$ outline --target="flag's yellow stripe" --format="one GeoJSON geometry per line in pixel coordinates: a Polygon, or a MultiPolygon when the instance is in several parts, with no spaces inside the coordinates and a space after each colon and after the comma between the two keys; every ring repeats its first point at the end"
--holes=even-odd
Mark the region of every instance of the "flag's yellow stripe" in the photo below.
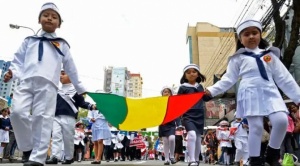
{"type": "Polygon", "coordinates": [[[128,113],[124,122],[118,126],[120,129],[133,130],[138,130],[144,128],[152,127],[160,125],[163,121],[167,110],[168,98],[169,97],[156,97],[152,98],[138,99],[126,98],[126,100],[128,113]]]}

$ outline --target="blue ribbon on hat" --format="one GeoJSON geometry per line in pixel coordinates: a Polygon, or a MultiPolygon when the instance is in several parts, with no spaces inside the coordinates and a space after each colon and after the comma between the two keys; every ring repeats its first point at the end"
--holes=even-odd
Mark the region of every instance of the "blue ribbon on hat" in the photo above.
{"type": "Polygon", "coordinates": [[[269,81],[269,79],[264,65],[262,59],[261,61],[261,57],[262,57],[270,52],[270,50],[266,50],[268,51],[263,51],[262,53],[258,54],[256,54],[252,52],[244,52],[243,54],[247,56],[249,56],[255,58],[259,69],[259,71],[262,77],[263,78],[268,81],[269,81]]]}

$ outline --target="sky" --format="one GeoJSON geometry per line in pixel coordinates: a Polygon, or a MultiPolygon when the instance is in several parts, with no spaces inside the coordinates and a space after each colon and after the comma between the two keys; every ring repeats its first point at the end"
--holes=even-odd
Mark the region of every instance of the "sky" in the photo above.
{"type": "MultiPolygon", "coordinates": [[[[87,89],[91,92],[103,89],[104,68],[107,66],[122,67],[126,67],[133,73],[140,73],[143,78],[143,97],[159,96],[162,87],[167,85],[171,87],[174,83],[178,87],[183,68],[189,63],[189,56],[188,45],[186,42],[186,33],[188,25],[195,26],[197,22],[208,22],[220,27],[231,27],[235,25],[235,21],[240,14],[242,8],[246,1],[242,0],[53,0],[59,9],[63,22],[60,29],[56,31],[57,35],[67,40],[71,47],[72,56],[76,64],[78,71],[80,77],[87,89]]],[[[25,37],[34,34],[31,30],[22,28],[18,29],[11,29],[8,24],[15,24],[29,27],[36,31],[41,27],[38,23],[38,17],[41,6],[50,0],[14,0],[4,1],[0,1],[0,13],[1,17],[0,28],[0,59],[9,61],[13,59],[13,55],[21,44],[25,37]]]]}

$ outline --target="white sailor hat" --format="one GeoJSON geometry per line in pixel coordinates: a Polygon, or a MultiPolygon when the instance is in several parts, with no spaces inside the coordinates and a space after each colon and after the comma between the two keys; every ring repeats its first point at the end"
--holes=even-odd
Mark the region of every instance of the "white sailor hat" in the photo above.
{"type": "Polygon", "coordinates": [[[188,65],[185,67],[184,67],[183,71],[185,74],[185,71],[192,68],[200,72],[200,69],[198,65],[194,64],[190,64],[188,65]]]}
{"type": "Polygon", "coordinates": [[[165,89],[169,89],[171,91],[171,95],[175,94],[174,93],[172,88],[168,86],[164,86],[161,91],[161,95],[165,89]]]}
{"type": "Polygon", "coordinates": [[[246,20],[240,23],[237,27],[236,32],[237,30],[237,35],[240,36],[240,33],[245,29],[249,27],[256,27],[261,31],[262,31],[262,27],[261,22],[256,20],[251,19],[247,19],[249,20],[246,20]]]}
{"type": "Polygon", "coordinates": [[[48,9],[52,9],[53,10],[58,14],[59,18],[59,27],[61,25],[62,21],[61,16],[59,10],[55,4],[51,2],[50,2],[43,4],[40,11],[38,19],[39,21],[42,13],[42,12],[48,9]]]}
{"type": "Polygon", "coordinates": [[[222,120],[219,125],[222,126],[229,126],[229,125],[228,121],[224,120],[222,120]]]}

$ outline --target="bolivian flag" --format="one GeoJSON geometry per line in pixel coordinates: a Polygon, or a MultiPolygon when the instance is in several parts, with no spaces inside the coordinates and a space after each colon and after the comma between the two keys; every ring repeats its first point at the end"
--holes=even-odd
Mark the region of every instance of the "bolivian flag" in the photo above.
{"type": "Polygon", "coordinates": [[[113,94],[99,93],[87,93],[96,103],[98,109],[105,117],[108,122],[119,129],[124,130],[139,130],[143,128],[155,127],[156,126],[167,123],[177,118],[183,114],[196,104],[204,95],[203,91],[198,93],[182,95],[165,96],[146,98],[137,99],[124,97],[113,94]]]}

